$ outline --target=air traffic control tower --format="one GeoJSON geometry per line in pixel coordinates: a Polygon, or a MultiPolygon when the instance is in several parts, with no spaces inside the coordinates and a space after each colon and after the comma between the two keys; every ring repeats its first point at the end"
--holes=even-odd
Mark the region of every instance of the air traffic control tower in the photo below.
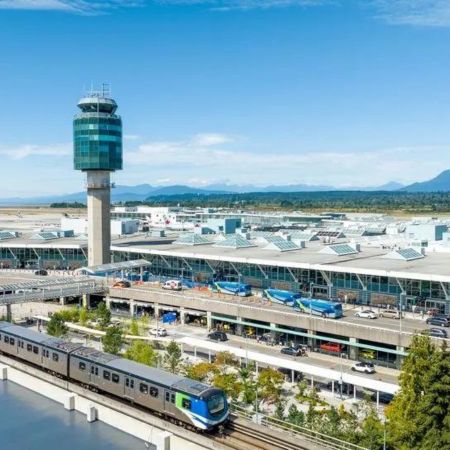
{"type": "Polygon", "coordinates": [[[92,91],[79,101],[77,106],[82,112],[74,117],[74,168],[87,173],[88,240],[88,265],[93,266],[110,262],[111,228],[110,223],[110,192],[111,188],[110,173],[122,169],[122,124],[121,117],[115,114],[118,104],[111,98],[108,87],[103,86],[102,91],[92,91]]]}

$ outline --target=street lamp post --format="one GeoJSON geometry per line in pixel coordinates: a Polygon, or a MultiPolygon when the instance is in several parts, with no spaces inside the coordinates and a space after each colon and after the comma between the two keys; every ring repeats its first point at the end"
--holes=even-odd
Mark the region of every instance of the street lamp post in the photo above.
{"type": "Polygon", "coordinates": [[[341,352],[340,355],[340,382],[339,380],[340,386],[340,398],[342,401],[343,397],[343,371],[342,358],[344,354],[344,353],[341,352]]]}

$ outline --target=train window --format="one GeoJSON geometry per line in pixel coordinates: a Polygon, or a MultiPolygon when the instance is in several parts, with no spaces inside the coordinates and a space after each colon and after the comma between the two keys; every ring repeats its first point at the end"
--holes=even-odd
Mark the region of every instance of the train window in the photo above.
{"type": "MultiPolygon", "coordinates": [[[[159,393],[158,389],[154,387],[150,387],[150,395],[153,397],[157,398],[159,393]]],[[[167,394],[166,392],[166,398],[167,396],[168,392],[167,394]]]]}
{"type": "Polygon", "coordinates": [[[185,409],[191,409],[191,400],[184,398],[182,400],[182,407],[185,409]]]}
{"type": "Polygon", "coordinates": [[[119,383],[120,378],[119,375],[113,373],[112,376],[112,381],[115,383],[119,383]]]}
{"type": "Polygon", "coordinates": [[[4,336],[4,341],[5,343],[9,343],[9,337],[8,336],[4,336]]]}
{"type": "Polygon", "coordinates": [[[53,353],[52,356],[53,361],[58,362],[59,360],[59,355],[57,353],[53,353]]]}
{"type": "Polygon", "coordinates": [[[10,343],[9,341],[10,345],[14,345],[15,343],[15,342],[14,338],[10,338],[10,343]]]}
{"type": "Polygon", "coordinates": [[[31,344],[27,344],[27,351],[30,351],[31,353],[32,349],[32,345],[31,344]]]}
{"type": "Polygon", "coordinates": [[[95,372],[95,367],[93,366],[91,366],[91,374],[94,374],[95,372]]]}
{"type": "Polygon", "coordinates": [[[175,395],[173,392],[171,395],[171,403],[175,403],[175,395]]]}
{"type": "Polygon", "coordinates": [[[148,385],[143,383],[140,383],[140,387],[139,388],[140,392],[144,394],[148,394],[148,385]]]}
{"type": "Polygon", "coordinates": [[[133,389],[134,389],[134,381],[132,378],[130,381],[130,388],[133,389]]]}
{"type": "Polygon", "coordinates": [[[39,354],[39,348],[37,346],[33,346],[33,353],[35,354],[39,354]]]}
{"type": "Polygon", "coordinates": [[[170,400],[170,393],[168,392],[167,391],[165,395],[165,399],[168,403],[170,400]]]}
{"type": "Polygon", "coordinates": [[[126,378],[126,383],[125,381],[126,387],[133,389],[134,389],[134,380],[132,379],[126,378]]]}
{"type": "Polygon", "coordinates": [[[86,370],[86,364],[83,362],[79,362],[79,370],[84,371],[86,370]]]}
{"type": "Polygon", "coordinates": [[[110,380],[110,372],[105,370],[103,372],[103,378],[106,380],[110,380]]]}

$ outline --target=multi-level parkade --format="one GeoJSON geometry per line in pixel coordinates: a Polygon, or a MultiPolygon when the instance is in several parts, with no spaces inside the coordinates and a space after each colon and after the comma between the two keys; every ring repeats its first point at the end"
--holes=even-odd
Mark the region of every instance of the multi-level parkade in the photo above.
{"type": "Polygon", "coordinates": [[[126,303],[131,314],[145,312],[159,316],[168,311],[177,311],[180,322],[184,323],[195,318],[202,317],[202,323],[209,329],[222,326],[239,335],[245,334],[250,329],[259,334],[270,332],[286,335],[288,340],[307,344],[311,349],[320,351],[323,343],[340,343],[350,359],[359,359],[361,352],[370,352],[375,359],[388,365],[398,366],[410,343],[413,334],[426,328],[426,323],[418,318],[405,318],[400,321],[389,318],[379,318],[375,320],[361,319],[354,316],[356,309],[346,309],[344,317],[338,320],[322,318],[301,313],[283,305],[272,304],[258,297],[238,297],[191,290],[182,292],[168,292],[156,287],[142,285],[129,288],[110,288],[107,301],[112,308],[115,304],[126,303]]]}

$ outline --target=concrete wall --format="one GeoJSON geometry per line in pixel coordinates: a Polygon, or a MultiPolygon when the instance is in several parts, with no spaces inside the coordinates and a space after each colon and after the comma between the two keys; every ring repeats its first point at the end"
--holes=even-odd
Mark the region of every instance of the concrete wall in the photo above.
{"type": "MultiPolygon", "coordinates": [[[[59,311],[65,308],[58,304],[38,302],[31,302],[29,303],[15,304],[11,305],[12,319],[21,319],[25,317],[29,317],[37,315],[42,315],[47,316],[49,312],[55,312],[59,311]]],[[[6,316],[6,306],[0,306],[0,316],[6,316]]]]}

